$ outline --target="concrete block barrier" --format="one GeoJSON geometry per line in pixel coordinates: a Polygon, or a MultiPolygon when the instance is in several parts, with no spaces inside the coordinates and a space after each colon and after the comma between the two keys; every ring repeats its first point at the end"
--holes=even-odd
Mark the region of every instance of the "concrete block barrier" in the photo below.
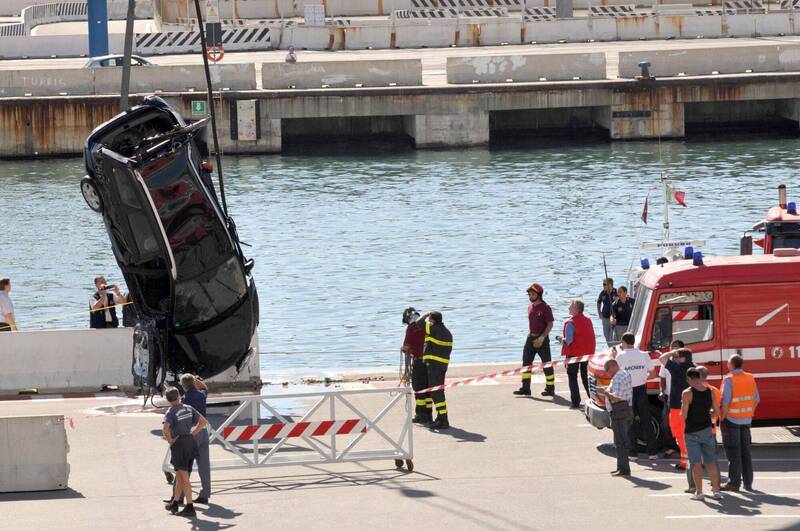
{"type": "Polygon", "coordinates": [[[639,61],[647,60],[651,62],[650,73],[657,77],[669,77],[681,75],[698,75],[727,74],[751,72],[776,72],[800,70],[800,46],[792,45],[767,45],[763,46],[747,46],[715,49],[713,54],[703,49],[681,50],[654,50],[619,53],[619,78],[633,78],[640,75],[639,61]]]}
{"type": "Polygon", "coordinates": [[[25,96],[29,94],[33,96],[57,96],[62,94],[73,95],[93,95],[93,75],[91,70],[78,68],[46,70],[42,69],[10,71],[11,76],[8,84],[0,88],[0,93],[5,97],[25,96]]]}
{"type": "Polygon", "coordinates": [[[329,87],[334,88],[363,86],[364,87],[375,87],[395,85],[400,86],[418,86],[422,84],[422,65],[419,59],[397,60],[337,61],[313,62],[299,62],[295,64],[279,63],[262,63],[262,81],[264,89],[285,89],[290,88],[305,89],[329,87]]]}
{"type": "MultiPolygon", "coordinates": [[[[28,388],[37,388],[40,393],[82,391],[99,391],[102,385],[115,385],[128,390],[133,388],[132,366],[133,328],[118,328],[99,330],[84,329],[28,331],[0,334],[0,350],[3,354],[3,369],[0,373],[0,392],[7,393],[28,388]]],[[[239,374],[232,368],[209,380],[217,391],[229,388],[245,388],[259,377],[258,342],[255,336],[252,345],[255,352],[239,374]]]]}
{"type": "Polygon", "coordinates": [[[395,47],[400,48],[445,47],[452,45],[456,43],[457,19],[442,19],[437,21],[421,20],[423,21],[409,20],[397,21],[395,28],[395,47]]]}
{"type": "MultiPolygon", "coordinates": [[[[206,87],[205,75],[202,65],[171,65],[167,66],[142,67],[132,68],[131,73],[130,90],[131,94],[142,93],[162,92],[204,91],[206,87]]],[[[228,88],[232,90],[252,90],[256,88],[255,64],[219,64],[211,68],[212,82],[217,89],[228,88]]],[[[112,68],[93,68],[94,82],[93,94],[118,94],[120,90],[122,73],[122,67],[112,68]]]]}
{"type": "Polygon", "coordinates": [[[0,417],[0,492],[24,492],[67,489],[68,485],[69,467],[67,460],[68,447],[64,417],[60,415],[41,415],[25,417],[0,417]]]}
{"type": "Polygon", "coordinates": [[[606,78],[606,60],[604,51],[592,53],[566,54],[536,54],[497,56],[451,57],[447,58],[447,81],[454,84],[485,83],[524,82],[534,82],[542,80],[555,81],[572,80],[576,78],[594,80],[606,78]]]}

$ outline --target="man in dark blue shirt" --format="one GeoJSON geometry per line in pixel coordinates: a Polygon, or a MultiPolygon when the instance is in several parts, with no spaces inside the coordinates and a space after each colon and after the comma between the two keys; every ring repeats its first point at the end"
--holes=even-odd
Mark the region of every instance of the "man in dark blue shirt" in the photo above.
{"type": "MultiPolygon", "coordinates": [[[[209,447],[209,435],[207,429],[203,428],[194,436],[197,443],[198,453],[196,460],[201,483],[201,489],[195,501],[196,503],[207,504],[210,496],[210,470],[209,447]]],[[[206,417],[206,405],[208,392],[207,387],[203,380],[197,376],[188,373],[181,376],[180,382],[184,392],[182,403],[190,406],[199,412],[202,416],[206,417]]]]}
{"type": "Polygon", "coordinates": [[[206,419],[190,406],[181,403],[179,393],[176,388],[171,387],[166,390],[165,395],[171,406],[164,417],[162,429],[164,436],[170,446],[171,457],[170,461],[175,471],[175,482],[173,496],[168,502],[166,509],[181,516],[192,517],[196,515],[192,500],[192,492],[189,477],[194,459],[197,454],[197,448],[194,436],[205,428],[207,423],[206,419]],[[179,500],[185,496],[187,502],[185,508],[179,512],[179,500]]]}
{"type": "Polygon", "coordinates": [[[613,278],[606,278],[603,282],[603,289],[600,293],[597,300],[597,312],[601,320],[603,333],[609,347],[614,343],[614,332],[610,320],[612,309],[612,303],[617,296],[617,292],[613,285],[613,278]]]}

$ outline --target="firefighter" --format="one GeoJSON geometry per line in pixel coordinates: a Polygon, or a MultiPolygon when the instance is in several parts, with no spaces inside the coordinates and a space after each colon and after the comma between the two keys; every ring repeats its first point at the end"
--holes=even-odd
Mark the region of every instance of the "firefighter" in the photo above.
{"type": "MultiPolygon", "coordinates": [[[[414,392],[429,387],[428,382],[427,368],[423,360],[423,352],[425,344],[425,332],[417,326],[412,326],[419,319],[420,315],[412,306],[403,311],[403,324],[407,325],[404,341],[401,349],[405,356],[406,366],[410,365],[411,385],[414,392]]],[[[432,413],[433,403],[430,393],[416,394],[416,404],[415,415],[411,422],[422,424],[428,424],[434,421],[432,413]]]]}
{"type": "MultiPolygon", "coordinates": [[[[551,356],[549,340],[549,333],[553,326],[553,315],[550,306],[542,300],[544,288],[535,282],[526,289],[530,302],[528,307],[529,333],[524,346],[523,355],[523,366],[527,366],[533,363],[537,354],[543,364],[551,361],[551,356]]],[[[555,391],[554,383],[555,379],[553,367],[546,367],[544,371],[546,382],[545,390],[540,395],[545,396],[555,396],[555,391]]],[[[515,395],[531,396],[531,370],[522,373],[522,384],[520,388],[512,393],[515,395]]]]}
{"type": "MultiPolygon", "coordinates": [[[[432,311],[424,314],[415,322],[416,326],[425,331],[423,361],[427,368],[428,386],[433,387],[443,385],[445,380],[445,375],[449,364],[452,347],[452,335],[444,324],[441,312],[437,311],[432,311]]],[[[438,390],[431,393],[432,402],[437,414],[436,420],[429,425],[429,429],[449,429],[448,413],[444,390],[438,390]]]]}

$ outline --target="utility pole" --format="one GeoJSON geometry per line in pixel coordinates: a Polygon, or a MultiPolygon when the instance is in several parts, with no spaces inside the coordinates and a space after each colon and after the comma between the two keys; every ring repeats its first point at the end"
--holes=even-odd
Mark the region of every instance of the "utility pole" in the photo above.
{"type": "Polygon", "coordinates": [[[120,96],[120,112],[125,112],[128,108],[128,102],[130,82],[131,64],[131,58],[133,42],[134,28],[135,6],[135,0],[128,0],[128,6],[126,24],[126,29],[124,45],[124,55],[122,77],[120,96]]]}
{"type": "Polygon", "coordinates": [[[108,40],[108,18],[106,0],[88,0],[87,9],[88,28],[89,50],[89,56],[94,57],[108,55],[109,51],[108,40]]]}

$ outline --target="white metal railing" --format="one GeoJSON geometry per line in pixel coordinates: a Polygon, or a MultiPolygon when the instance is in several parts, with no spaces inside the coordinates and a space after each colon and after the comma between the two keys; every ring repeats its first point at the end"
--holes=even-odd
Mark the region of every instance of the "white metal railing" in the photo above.
{"type": "MultiPolygon", "coordinates": [[[[234,469],[293,465],[306,465],[379,460],[411,460],[413,456],[412,418],[414,395],[410,388],[387,389],[335,390],[254,396],[250,395],[220,398],[208,403],[209,407],[216,402],[239,402],[238,407],[216,428],[209,427],[209,441],[223,447],[230,457],[223,459],[214,459],[212,444],[211,470],[234,469]],[[279,412],[280,403],[289,400],[302,403],[306,411],[298,420],[279,412]],[[262,410],[270,415],[269,423],[262,423],[262,410]],[[368,408],[375,410],[377,405],[377,413],[367,413],[368,408]],[[368,406],[358,402],[364,399],[368,399],[368,406]],[[291,448],[286,446],[292,440],[291,448]]],[[[168,451],[162,465],[163,472],[173,472],[168,451]]]]}

